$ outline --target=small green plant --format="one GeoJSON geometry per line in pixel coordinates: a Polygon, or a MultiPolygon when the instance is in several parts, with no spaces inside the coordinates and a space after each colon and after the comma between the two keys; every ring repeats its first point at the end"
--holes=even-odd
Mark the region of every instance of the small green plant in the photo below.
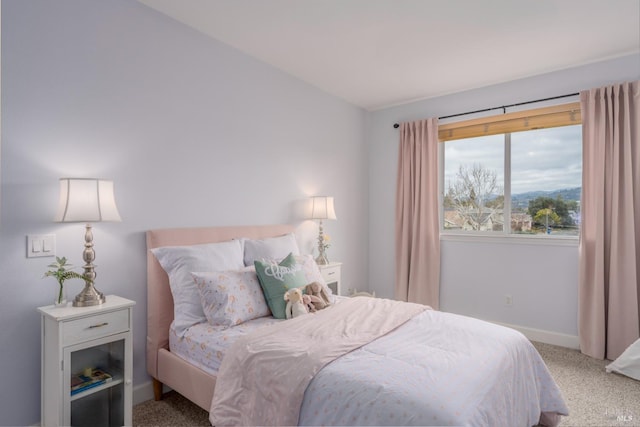
{"type": "Polygon", "coordinates": [[[56,304],[61,304],[63,299],[63,285],[65,281],[73,278],[82,279],[91,283],[91,280],[72,270],[73,266],[67,263],[66,257],[56,257],[56,262],[48,265],[52,270],[47,271],[43,277],[48,277],[52,276],[55,277],[59,284],[59,289],[58,296],[56,300],[56,304]]]}
{"type": "Polygon", "coordinates": [[[321,241],[319,238],[319,243],[322,247],[324,251],[325,250],[329,248],[331,239],[329,235],[327,234],[323,234],[323,238],[321,241]]]}

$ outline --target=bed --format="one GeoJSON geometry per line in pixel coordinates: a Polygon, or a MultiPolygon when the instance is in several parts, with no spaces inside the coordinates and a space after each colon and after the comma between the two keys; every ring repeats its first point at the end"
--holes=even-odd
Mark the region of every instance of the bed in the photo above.
{"type": "MultiPolygon", "coordinates": [[[[185,246],[230,241],[237,238],[262,239],[289,234],[295,230],[292,225],[186,228],[147,231],[147,371],[153,379],[155,400],[161,399],[163,383],[211,413],[214,425],[237,424],[282,424],[317,425],[505,425],[558,425],[561,415],[567,415],[568,411],[559,390],[533,346],[519,333],[510,329],[469,318],[427,309],[416,305],[366,297],[348,298],[311,316],[276,322],[263,318],[245,322],[246,329],[227,350],[220,365],[213,369],[172,352],[169,347],[174,311],[174,303],[167,273],[150,250],[170,246],[185,246]],[[267,361],[253,358],[254,351],[260,344],[271,353],[274,343],[288,334],[299,336],[318,325],[318,332],[306,346],[322,353],[326,345],[314,345],[319,340],[329,341],[332,333],[342,336],[351,336],[351,323],[359,323],[366,312],[389,313],[393,310],[405,313],[407,317],[387,326],[389,315],[378,316],[381,323],[373,329],[387,331],[364,342],[337,343],[341,352],[325,351],[340,356],[302,357],[297,359],[313,359],[313,364],[299,367],[301,372],[312,371],[307,381],[296,386],[302,388],[294,397],[274,394],[272,384],[291,386],[277,377],[254,373],[271,363],[281,363],[286,354],[296,353],[296,346],[282,349],[267,361]],[[291,409],[288,418],[256,412],[256,418],[232,418],[240,413],[250,412],[243,407],[249,398],[252,406],[262,398],[262,405],[270,410],[274,401],[291,409]],[[271,389],[259,391],[265,385],[251,382],[264,376],[271,389]],[[333,331],[319,326],[331,322],[333,331]],[[396,309],[396,304],[408,304],[396,309]]],[[[282,372],[289,362],[268,369],[282,372]]],[[[192,330],[211,327],[199,325],[192,330]]]]}

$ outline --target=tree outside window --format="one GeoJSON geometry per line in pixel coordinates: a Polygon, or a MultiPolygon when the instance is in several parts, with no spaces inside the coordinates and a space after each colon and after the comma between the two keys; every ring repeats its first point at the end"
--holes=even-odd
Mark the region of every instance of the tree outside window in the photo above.
{"type": "Polygon", "coordinates": [[[564,235],[575,236],[579,235],[582,159],[581,125],[574,125],[446,141],[444,145],[444,160],[442,210],[443,230],[463,232],[495,232],[525,235],[564,235]]]}

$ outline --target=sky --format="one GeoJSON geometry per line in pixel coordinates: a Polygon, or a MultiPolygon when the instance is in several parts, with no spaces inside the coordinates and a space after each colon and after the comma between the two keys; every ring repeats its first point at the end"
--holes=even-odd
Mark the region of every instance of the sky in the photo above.
{"type": "MultiPolygon", "coordinates": [[[[582,148],[581,125],[575,125],[515,133],[511,133],[511,195],[532,191],[549,191],[567,188],[581,187],[582,165],[582,148]]],[[[504,135],[488,136],[445,142],[445,184],[444,189],[446,194],[449,183],[453,182],[461,164],[472,166],[475,162],[495,171],[500,185],[504,187],[504,135]]]]}

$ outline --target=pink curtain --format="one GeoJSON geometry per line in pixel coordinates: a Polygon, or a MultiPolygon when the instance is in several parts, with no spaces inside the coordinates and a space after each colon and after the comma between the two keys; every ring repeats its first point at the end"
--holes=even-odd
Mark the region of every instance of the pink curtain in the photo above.
{"type": "Polygon", "coordinates": [[[615,359],[640,336],[640,174],[639,85],[637,81],[585,91],[580,93],[583,125],[582,225],[580,242],[579,277],[579,331],[581,351],[591,357],[615,359]]]}
{"type": "Polygon", "coordinates": [[[396,274],[395,295],[396,299],[429,305],[435,309],[439,309],[440,257],[438,191],[438,126],[437,119],[430,119],[401,124],[396,201],[396,274]]]}

